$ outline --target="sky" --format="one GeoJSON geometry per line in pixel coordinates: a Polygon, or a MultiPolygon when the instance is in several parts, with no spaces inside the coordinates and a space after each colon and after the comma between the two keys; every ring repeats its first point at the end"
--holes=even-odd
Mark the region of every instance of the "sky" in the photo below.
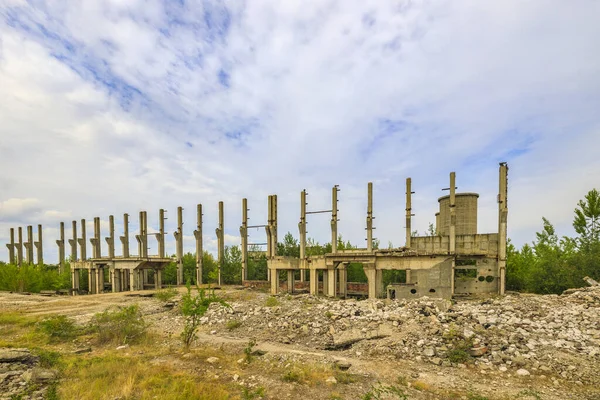
{"type": "MultiPolygon", "coordinates": [[[[458,192],[479,192],[478,232],[497,232],[498,162],[509,163],[509,238],[518,245],[533,241],[546,216],[556,227],[559,235],[573,235],[572,221],[577,201],[593,188],[600,188],[600,2],[592,0],[505,0],[367,1],[363,0],[267,1],[106,0],[68,1],[0,0],[0,260],[6,260],[9,227],[43,224],[45,262],[56,262],[58,226],[64,220],[69,238],[71,221],[86,218],[90,238],[94,216],[102,218],[102,237],[107,236],[108,215],[115,215],[117,235],[122,234],[122,214],[130,213],[131,249],[135,249],[139,210],[147,210],[150,232],[157,231],[159,207],[167,210],[167,252],[175,253],[176,207],[184,206],[184,251],[194,251],[195,205],[204,206],[204,248],[215,253],[218,201],[225,201],[225,244],[238,246],[242,197],[248,197],[250,224],[266,224],[268,194],[278,194],[279,238],[289,231],[298,238],[300,190],[307,189],[309,211],[331,208],[331,186],[339,185],[339,233],[354,244],[365,247],[367,182],[374,182],[375,237],[384,245],[404,245],[405,178],[413,178],[413,227],[422,233],[435,218],[437,201],[449,184],[449,172],[456,171],[458,192]]],[[[322,243],[330,240],[329,216],[316,214],[308,218],[308,236],[322,243]]],[[[264,230],[251,230],[250,242],[265,242],[264,230]]],[[[156,252],[156,242],[150,238],[151,252],[156,252]]]]}

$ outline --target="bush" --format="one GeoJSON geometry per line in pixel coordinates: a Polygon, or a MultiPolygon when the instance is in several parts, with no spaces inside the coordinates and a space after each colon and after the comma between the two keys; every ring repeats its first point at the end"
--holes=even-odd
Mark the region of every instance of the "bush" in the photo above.
{"type": "Polygon", "coordinates": [[[237,320],[229,320],[226,325],[226,328],[230,331],[238,328],[242,325],[241,321],[237,320]]]}
{"type": "Polygon", "coordinates": [[[46,318],[38,323],[36,327],[37,330],[44,333],[49,336],[50,340],[61,341],[70,340],[77,336],[78,329],[73,322],[73,321],[64,315],[57,315],[46,318]]]}
{"type": "Polygon", "coordinates": [[[198,293],[194,296],[192,294],[190,281],[186,284],[187,292],[182,297],[180,305],[181,313],[185,318],[183,331],[181,337],[185,347],[188,348],[196,337],[196,332],[200,323],[200,319],[207,311],[211,303],[219,303],[228,306],[222,299],[215,295],[214,288],[208,295],[205,289],[197,287],[198,293]]]}
{"type": "Polygon", "coordinates": [[[128,344],[138,342],[146,335],[147,326],[137,305],[133,305],[126,307],[120,307],[116,309],[108,309],[101,313],[95,314],[90,323],[90,327],[92,331],[98,334],[98,343],[128,344]]]}
{"type": "Polygon", "coordinates": [[[277,298],[271,296],[267,298],[265,302],[265,306],[270,307],[274,307],[279,305],[280,304],[277,298]]]}
{"type": "Polygon", "coordinates": [[[51,266],[45,265],[41,266],[24,264],[20,268],[12,264],[4,264],[0,269],[0,290],[16,292],[29,292],[38,293],[42,290],[57,290],[70,288],[70,269],[68,265],[65,267],[63,272],[59,274],[56,266],[51,266]]]}
{"type": "Polygon", "coordinates": [[[157,291],[154,295],[154,297],[161,301],[166,302],[177,296],[178,292],[175,288],[170,288],[166,289],[162,289],[157,291]]]}

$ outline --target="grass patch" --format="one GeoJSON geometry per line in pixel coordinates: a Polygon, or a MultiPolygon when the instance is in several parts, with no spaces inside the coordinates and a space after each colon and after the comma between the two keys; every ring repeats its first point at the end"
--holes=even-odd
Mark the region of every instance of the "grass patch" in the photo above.
{"type": "Polygon", "coordinates": [[[275,297],[271,296],[266,299],[265,304],[266,307],[272,307],[279,306],[280,304],[279,300],[275,297]]]}
{"type": "Polygon", "coordinates": [[[431,386],[427,383],[426,382],[417,380],[418,381],[414,381],[411,386],[415,389],[421,391],[429,391],[431,390],[431,386]]]}
{"type": "Polygon", "coordinates": [[[349,384],[354,383],[358,380],[358,376],[344,371],[341,371],[336,367],[320,364],[316,364],[294,363],[288,367],[281,377],[284,382],[290,382],[312,386],[324,384],[328,378],[333,376],[336,380],[338,384],[349,384]]]}
{"type": "Polygon", "coordinates": [[[241,396],[243,400],[248,400],[261,399],[265,398],[266,394],[265,388],[261,386],[253,390],[245,386],[242,390],[242,396],[241,396]]]}
{"type": "Polygon", "coordinates": [[[238,328],[242,325],[242,322],[238,320],[229,320],[226,324],[226,330],[227,328],[230,332],[231,331],[238,328]]]}
{"type": "Polygon", "coordinates": [[[395,399],[406,400],[409,398],[400,387],[393,385],[385,385],[379,384],[374,386],[367,392],[361,397],[361,400],[372,400],[395,399]]]}
{"type": "Polygon", "coordinates": [[[178,371],[168,363],[157,364],[152,362],[152,357],[124,357],[112,354],[107,354],[101,357],[80,358],[71,356],[63,370],[63,379],[58,389],[59,398],[84,400],[101,399],[134,399],[138,400],[153,399],[169,400],[182,399],[221,400],[235,398],[239,393],[239,389],[235,388],[214,380],[204,380],[195,375],[178,371]]]}
{"type": "Polygon", "coordinates": [[[54,368],[60,365],[61,358],[61,354],[59,352],[38,348],[32,350],[32,353],[38,356],[39,360],[40,366],[44,368],[54,368]]]}
{"type": "Polygon", "coordinates": [[[161,289],[157,291],[154,293],[154,297],[163,302],[167,302],[172,299],[178,295],[178,291],[174,288],[167,288],[165,289],[161,289]]]}
{"type": "Polygon", "coordinates": [[[51,342],[57,342],[71,340],[76,337],[79,331],[73,321],[64,315],[56,315],[45,318],[36,324],[36,330],[45,334],[48,336],[51,342]]]}
{"type": "Polygon", "coordinates": [[[90,327],[93,332],[97,334],[97,339],[100,344],[108,344],[108,343],[121,345],[135,343],[141,341],[145,336],[147,332],[147,326],[137,305],[132,305],[125,307],[119,307],[116,309],[108,309],[101,313],[95,314],[90,323],[90,327]]]}

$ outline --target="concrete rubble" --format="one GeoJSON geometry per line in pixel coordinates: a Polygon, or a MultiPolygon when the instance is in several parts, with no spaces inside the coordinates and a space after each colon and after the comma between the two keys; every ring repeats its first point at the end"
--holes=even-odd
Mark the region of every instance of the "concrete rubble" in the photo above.
{"type": "Polygon", "coordinates": [[[593,366],[600,364],[600,286],[572,290],[563,295],[511,295],[483,300],[460,300],[453,304],[446,300],[432,299],[386,301],[382,300],[335,300],[305,295],[279,297],[279,306],[267,307],[257,301],[232,302],[230,309],[213,303],[202,321],[207,329],[225,333],[228,320],[241,321],[240,327],[226,334],[266,341],[296,344],[324,350],[335,350],[345,353],[350,357],[399,358],[449,367],[464,368],[468,364],[482,371],[492,371],[521,376],[542,376],[553,380],[556,384],[562,379],[581,384],[600,383],[600,376],[593,366]]]}
{"type": "Polygon", "coordinates": [[[56,371],[39,367],[39,359],[27,349],[21,348],[2,348],[0,351],[0,400],[11,399],[35,400],[46,398],[48,387],[57,377],[56,371]]]}

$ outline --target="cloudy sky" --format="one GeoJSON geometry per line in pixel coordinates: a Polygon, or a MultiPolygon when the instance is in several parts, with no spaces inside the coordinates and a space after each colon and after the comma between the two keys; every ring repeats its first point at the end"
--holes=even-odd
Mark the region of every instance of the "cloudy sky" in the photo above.
{"type": "MultiPolygon", "coordinates": [[[[340,184],[339,231],[347,239],[364,246],[367,181],[373,181],[376,236],[384,244],[404,245],[404,183],[407,176],[413,179],[413,225],[422,233],[433,220],[438,198],[446,192],[449,171],[456,171],[459,190],[479,192],[479,232],[495,232],[497,225],[498,162],[509,162],[509,236],[518,244],[532,241],[544,215],[556,225],[560,234],[572,234],[571,222],[576,202],[591,188],[600,186],[600,2],[589,0],[303,1],[146,1],[128,0],[46,1],[0,0],[0,243],[7,242],[9,228],[44,223],[46,262],[55,262],[58,224],[75,219],[116,216],[118,236],[122,231],[122,213],[130,213],[133,250],[138,211],[148,210],[150,229],[157,229],[158,208],[168,209],[167,231],[174,231],[177,206],[184,206],[186,250],[192,251],[196,203],[204,204],[205,248],[214,252],[218,201],[224,201],[227,244],[238,244],[242,197],[248,198],[252,224],[266,223],[267,194],[278,194],[280,237],[289,230],[297,237],[300,191],[307,188],[309,209],[329,208],[331,186],[340,184]]],[[[308,235],[323,243],[329,240],[327,215],[309,217],[308,235]]],[[[252,231],[251,241],[264,242],[264,231],[252,231]]],[[[7,248],[0,245],[0,259],[7,260],[7,248]]],[[[175,252],[171,233],[167,251],[175,252]]]]}

